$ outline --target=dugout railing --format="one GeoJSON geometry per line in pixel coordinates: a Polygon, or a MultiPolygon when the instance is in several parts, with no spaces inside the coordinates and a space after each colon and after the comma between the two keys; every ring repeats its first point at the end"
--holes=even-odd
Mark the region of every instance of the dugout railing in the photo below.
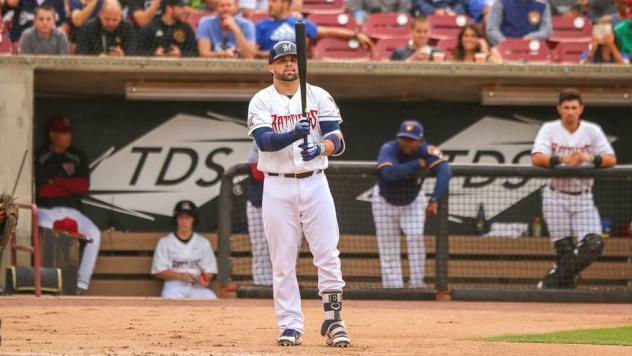
{"type": "MultiPolygon", "coordinates": [[[[438,216],[425,222],[425,288],[383,288],[380,259],[373,218],[371,193],[377,179],[376,162],[355,162],[333,161],[326,172],[336,206],[341,235],[340,246],[343,274],[347,283],[345,294],[352,298],[379,299],[427,299],[558,301],[591,301],[632,302],[632,166],[607,169],[545,169],[520,165],[487,166],[453,164],[449,193],[441,202],[438,216]],[[538,290],[537,285],[554,265],[556,257],[542,213],[542,194],[550,178],[594,179],[593,200],[600,214],[599,224],[603,227],[604,251],[594,263],[578,275],[576,288],[538,290]]],[[[231,280],[240,284],[238,295],[242,297],[271,297],[271,287],[255,285],[252,279],[252,259],[246,212],[248,181],[248,165],[241,164],[233,167],[223,176],[218,209],[218,242],[219,282],[225,283],[231,280]]],[[[305,242],[297,253],[297,275],[303,296],[316,296],[317,274],[305,242]]],[[[400,252],[404,282],[410,277],[406,239],[402,234],[400,252]]],[[[434,178],[427,172],[422,188],[428,195],[434,187],[434,178]]],[[[570,196],[575,205],[569,208],[579,211],[585,208],[585,197],[570,196]]]]}

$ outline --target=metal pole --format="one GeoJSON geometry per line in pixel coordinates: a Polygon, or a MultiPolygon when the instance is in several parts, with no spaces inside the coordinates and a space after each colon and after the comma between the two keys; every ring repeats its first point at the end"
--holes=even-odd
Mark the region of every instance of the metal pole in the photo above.
{"type": "Polygon", "coordinates": [[[436,276],[435,285],[437,300],[449,300],[448,273],[449,251],[448,231],[449,201],[449,193],[446,193],[439,203],[436,240],[435,262],[436,276]]]}
{"type": "Polygon", "coordinates": [[[41,297],[41,261],[39,249],[39,238],[38,215],[38,208],[35,203],[31,205],[32,213],[32,236],[33,250],[34,272],[34,281],[35,293],[36,297],[41,297]]]}

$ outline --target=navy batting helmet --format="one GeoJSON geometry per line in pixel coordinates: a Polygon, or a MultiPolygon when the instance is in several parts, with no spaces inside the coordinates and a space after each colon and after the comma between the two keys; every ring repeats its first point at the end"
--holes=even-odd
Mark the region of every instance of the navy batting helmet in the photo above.
{"type": "Polygon", "coordinates": [[[182,200],[177,203],[174,209],[173,216],[173,221],[175,226],[178,215],[183,214],[187,214],[193,217],[194,221],[194,225],[196,225],[198,221],[198,210],[196,205],[192,201],[186,200],[182,200]]]}
{"type": "Polygon", "coordinates": [[[275,60],[284,56],[289,55],[297,55],[297,48],[295,43],[288,41],[280,41],[272,47],[269,53],[269,64],[275,60]]]}

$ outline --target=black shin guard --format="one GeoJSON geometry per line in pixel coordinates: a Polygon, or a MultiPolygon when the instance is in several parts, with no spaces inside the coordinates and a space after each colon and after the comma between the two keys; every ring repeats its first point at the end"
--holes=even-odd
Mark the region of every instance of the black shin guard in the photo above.
{"type": "Polygon", "coordinates": [[[555,242],[554,244],[556,252],[556,265],[543,280],[543,286],[546,288],[575,288],[576,264],[577,266],[576,259],[574,252],[575,248],[571,237],[566,237],[555,242]]]}
{"type": "Polygon", "coordinates": [[[578,243],[577,250],[575,260],[575,265],[573,271],[575,275],[579,273],[584,270],[594,262],[602,253],[604,246],[602,237],[597,234],[587,234],[582,241],[578,243]]]}

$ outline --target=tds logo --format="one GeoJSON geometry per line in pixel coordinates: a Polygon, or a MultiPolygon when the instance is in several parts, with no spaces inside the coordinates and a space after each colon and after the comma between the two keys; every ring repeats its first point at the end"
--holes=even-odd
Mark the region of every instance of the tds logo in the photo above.
{"type": "Polygon", "coordinates": [[[246,135],[247,130],[243,124],[234,122],[179,114],[119,150],[112,148],[92,163],[90,198],[85,203],[153,220],[150,214],[170,216],[174,205],[179,200],[188,199],[200,206],[213,199],[219,194],[220,180],[226,169],[238,163],[246,161],[252,142],[246,135]]]}

